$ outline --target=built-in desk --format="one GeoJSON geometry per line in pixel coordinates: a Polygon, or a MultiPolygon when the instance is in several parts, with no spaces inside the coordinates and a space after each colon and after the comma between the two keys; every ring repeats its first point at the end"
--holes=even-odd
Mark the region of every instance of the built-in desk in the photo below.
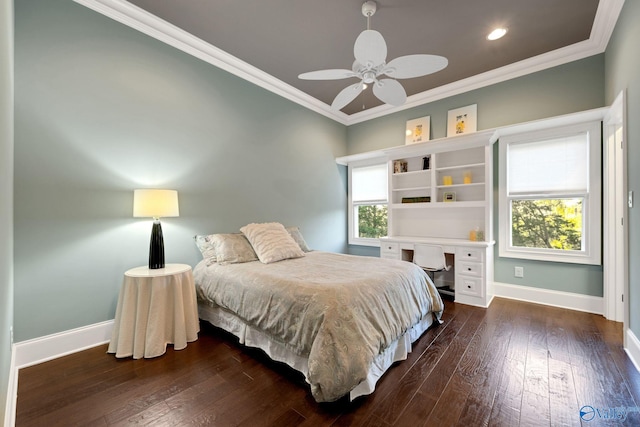
{"type": "Polygon", "coordinates": [[[380,256],[384,258],[399,259],[412,262],[414,246],[416,244],[430,244],[442,246],[445,252],[453,255],[455,272],[454,278],[455,284],[455,301],[462,303],[484,307],[488,307],[493,297],[493,247],[496,241],[473,241],[460,239],[401,236],[380,238],[380,256]]]}

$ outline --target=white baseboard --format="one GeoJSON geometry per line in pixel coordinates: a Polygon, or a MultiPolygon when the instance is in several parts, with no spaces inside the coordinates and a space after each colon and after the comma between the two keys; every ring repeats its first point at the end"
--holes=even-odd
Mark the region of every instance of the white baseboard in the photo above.
{"type": "Polygon", "coordinates": [[[6,427],[13,427],[15,423],[15,415],[17,399],[18,377],[19,369],[30,366],[110,342],[114,320],[107,321],[26,341],[13,344],[12,348],[4,425],[6,427]]]}
{"type": "Polygon", "coordinates": [[[626,329],[626,344],[625,351],[630,359],[633,363],[638,371],[640,373],[640,341],[630,329],[626,329]]]}
{"type": "Polygon", "coordinates": [[[603,315],[604,311],[604,305],[603,298],[567,292],[558,291],[494,282],[493,286],[494,296],[552,306],[603,315]]]}
{"type": "Polygon", "coordinates": [[[14,346],[15,362],[15,368],[19,369],[30,366],[90,348],[109,342],[114,323],[114,320],[107,321],[54,334],[30,340],[17,343],[14,346]]]}

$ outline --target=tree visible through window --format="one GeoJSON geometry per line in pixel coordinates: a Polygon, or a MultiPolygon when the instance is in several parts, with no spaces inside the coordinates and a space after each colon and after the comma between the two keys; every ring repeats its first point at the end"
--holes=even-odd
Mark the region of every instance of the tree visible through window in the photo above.
{"type": "Polygon", "coordinates": [[[539,199],[537,200],[512,200],[511,210],[512,214],[512,245],[518,247],[541,248],[582,251],[582,199],[539,199]]]}
{"type": "Polygon", "coordinates": [[[387,236],[387,205],[363,205],[357,207],[358,229],[358,237],[363,238],[377,238],[387,236]]]}

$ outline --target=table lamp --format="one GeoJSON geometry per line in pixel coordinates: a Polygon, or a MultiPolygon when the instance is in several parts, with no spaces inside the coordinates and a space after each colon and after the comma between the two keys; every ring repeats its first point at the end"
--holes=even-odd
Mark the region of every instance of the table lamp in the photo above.
{"type": "Polygon", "coordinates": [[[165,267],[165,262],[163,236],[160,221],[160,217],[179,217],[178,195],[176,190],[152,189],[138,189],[134,190],[133,217],[150,217],[154,219],[151,236],[149,254],[149,269],[159,269],[165,267]]]}

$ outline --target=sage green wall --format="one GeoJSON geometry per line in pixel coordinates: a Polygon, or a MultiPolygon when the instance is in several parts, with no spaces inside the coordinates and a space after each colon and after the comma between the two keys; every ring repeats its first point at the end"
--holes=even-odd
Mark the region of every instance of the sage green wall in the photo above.
{"type": "Polygon", "coordinates": [[[8,389],[12,347],[10,343],[9,330],[13,324],[13,2],[9,0],[1,0],[0,5],[0,423],[5,419],[5,405],[8,389]]]}
{"type": "Polygon", "coordinates": [[[147,263],[151,221],[132,218],[132,189],[144,187],[165,187],[179,190],[180,217],[162,220],[167,262],[196,264],[201,257],[192,240],[194,233],[235,232],[249,222],[278,221],[288,225],[299,225],[311,248],[344,253],[346,246],[346,192],[344,168],[336,166],[335,157],[346,154],[346,127],[177,50],[69,0],[21,0],[15,4],[15,328],[16,342],[112,319],[124,270],[147,263]]]}
{"type": "Polygon", "coordinates": [[[446,137],[447,110],[477,103],[478,113],[478,130],[488,129],[580,111],[603,106],[604,100],[603,80],[604,76],[604,54],[591,57],[486,87],[419,106],[366,122],[349,126],[347,133],[348,137],[348,154],[355,154],[404,144],[406,120],[427,116],[431,116],[431,139],[446,137]]]}
{"type": "Polygon", "coordinates": [[[636,336],[640,336],[640,265],[637,261],[640,257],[640,210],[637,206],[640,202],[640,123],[638,119],[640,115],[640,56],[637,49],[640,44],[640,1],[626,0],[605,55],[605,94],[607,103],[611,103],[621,91],[626,90],[626,113],[628,190],[634,191],[635,200],[634,207],[628,210],[629,270],[629,297],[630,328],[636,336]]]}
{"type": "MultiPolygon", "coordinates": [[[[478,113],[478,130],[488,129],[596,108],[604,107],[604,54],[591,57],[427,104],[353,126],[348,127],[348,153],[353,154],[395,146],[404,144],[404,128],[407,120],[425,116],[431,116],[431,139],[446,137],[446,123],[448,110],[477,103],[478,113]]],[[[499,258],[496,244],[494,280],[497,282],[578,293],[587,295],[602,296],[603,289],[602,268],[598,266],[589,266],[499,258]],[[514,266],[524,266],[525,278],[518,279],[514,277],[514,266]]],[[[379,251],[350,245],[348,249],[351,254],[378,255],[379,251]]],[[[495,193],[494,217],[497,223],[497,193],[495,193]]],[[[494,238],[498,241],[497,230],[497,224],[494,229],[494,238]]],[[[498,184],[496,175],[494,185],[498,184]]],[[[497,172],[497,160],[494,167],[497,172]]]]}

